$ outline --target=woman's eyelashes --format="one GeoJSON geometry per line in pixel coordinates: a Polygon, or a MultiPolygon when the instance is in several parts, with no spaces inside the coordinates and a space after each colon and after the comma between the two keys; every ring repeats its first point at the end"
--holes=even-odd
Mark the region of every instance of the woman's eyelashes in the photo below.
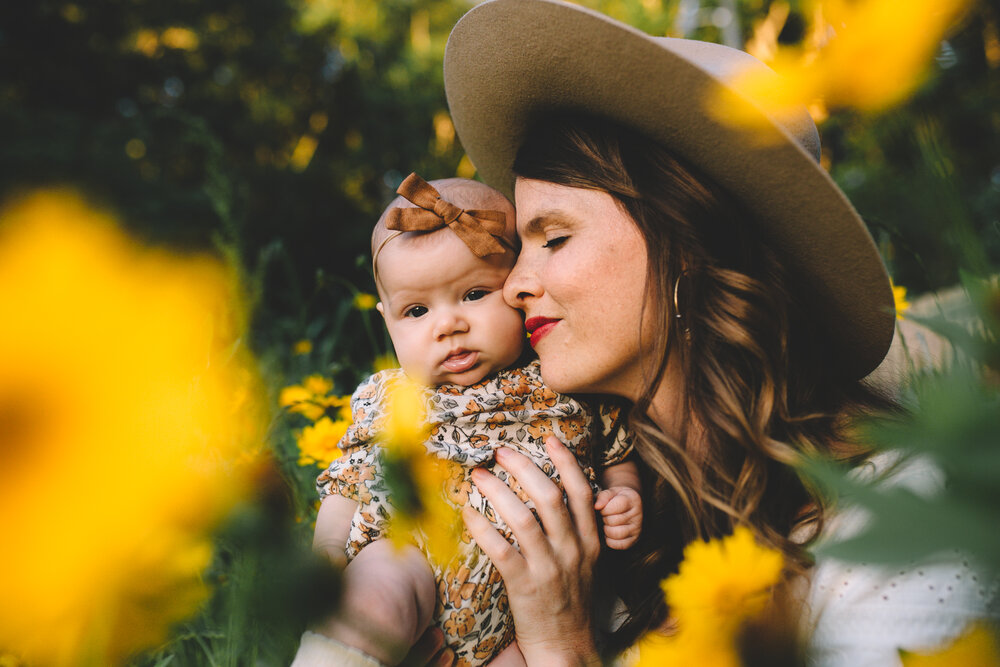
{"type": "Polygon", "coordinates": [[[565,236],[557,236],[547,240],[542,246],[543,248],[552,249],[556,248],[560,246],[568,240],[569,236],[563,235],[565,236]]]}

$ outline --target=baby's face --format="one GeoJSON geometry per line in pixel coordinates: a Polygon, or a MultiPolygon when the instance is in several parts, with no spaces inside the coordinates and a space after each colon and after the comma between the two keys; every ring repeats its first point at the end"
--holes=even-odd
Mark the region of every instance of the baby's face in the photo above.
{"type": "Polygon", "coordinates": [[[378,271],[382,301],[378,307],[384,318],[401,366],[414,379],[431,386],[449,383],[467,386],[511,365],[519,358],[526,340],[520,312],[507,305],[503,298],[502,288],[513,260],[509,255],[478,258],[450,229],[427,237],[394,239],[385,245],[378,258],[378,271]]]}

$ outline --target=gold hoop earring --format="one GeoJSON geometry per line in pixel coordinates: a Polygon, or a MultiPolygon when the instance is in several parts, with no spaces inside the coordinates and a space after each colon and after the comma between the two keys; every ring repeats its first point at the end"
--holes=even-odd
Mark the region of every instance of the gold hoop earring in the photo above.
{"type": "Polygon", "coordinates": [[[679,320],[683,319],[683,316],[680,310],[679,301],[679,286],[682,278],[687,275],[687,271],[685,270],[680,273],[675,281],[675,285],[673,291],[673,301],[675,318],[679,320]]]}
{"type": "MultiPolygon", "coordinates": [[[[683,270],[678,276],[675,282],[673,293],[674,317],[679,322],[684,319],[679,304],[679,286],[682,278],[688,275],[688,270],[683,270]]],[[[685,326],[683,329],[684,336],[687,341],[691,341],[691,331],[689,326],[685,326]]]]}

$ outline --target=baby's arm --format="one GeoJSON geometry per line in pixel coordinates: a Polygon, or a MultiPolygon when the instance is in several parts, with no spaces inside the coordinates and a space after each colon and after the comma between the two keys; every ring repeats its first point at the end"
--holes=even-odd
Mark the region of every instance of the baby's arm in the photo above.
{"type": "Polygon", "coordinates": [[[322,500],[317,515],[313,543],[313,551],[327,558],[336,565],[342,567],[346,564],[346,555],[345,550],[350,532],[351,523],[355,512],[358,506],[357,502],[336,493],[331,493],[322,500]]]}
{"type": "Polygon", "coordinates": [[[637,465],[630,460],[605,467],[601,475],[601,482],[604,489],[599,492],[595,500],[595,509],[601,513],[606,541],[609,548],[620,550],[627,549],[635,543],[641,531],[642,519],[641,485],[637,465]]]}

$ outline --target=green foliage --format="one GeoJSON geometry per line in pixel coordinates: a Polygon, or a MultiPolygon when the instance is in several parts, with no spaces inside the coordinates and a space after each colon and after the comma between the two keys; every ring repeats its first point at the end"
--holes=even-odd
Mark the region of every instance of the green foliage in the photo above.
{"type": "Polygon", "coordinates": [[[963,282],[970,297],[970,326],[942,316],[923,318],[919,322],[951,340],[957,353],[947,368],[913,377],[903,392],[903,412],[869,421],[863,429],[867,440],[881,449],[902,455],[901,467],[930,465],[943,475],[943,489],[926,495],[898,485],[866,482],[823,461],[812,461],[805,469],[825,486],[842,495],[849,504],[859,506],[871,513],[872,521],[861,534],[823,549],[824,553],[851,560],[902,563],[956,549],[979,562],[980,566],[996,570],[1000,561],[1000,538],[995,530],[1000,521],[1000,317],[1000,285],[967,276],[963,282]]]}
{"type": "Polygon", "coordinates": [[[997,112],[1000,95],[1000,63],[988,42],[1000,21],[1000,10],[995,3],[978,2],[960,28],[943,44],[923,86],[909,102],[878,117],[844,111],[835,114],[821,127],[825,152],[831,161],[831,173],[868,223],[880,245],[896,282],[915,294],[956,284],[962,267],[981,274],[1000,263],[1000,228],[996,214],[1000,209],[1000,135],[997,112]]]}

